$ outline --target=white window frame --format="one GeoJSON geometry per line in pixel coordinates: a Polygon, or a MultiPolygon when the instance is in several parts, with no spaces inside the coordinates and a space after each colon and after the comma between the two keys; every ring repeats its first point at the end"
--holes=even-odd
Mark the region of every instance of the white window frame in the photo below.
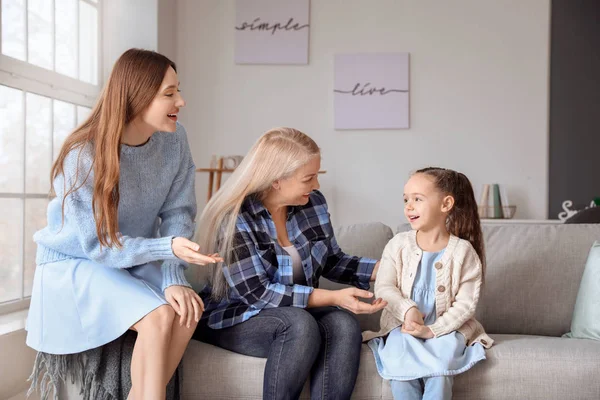
{"type": "MultiPolygon", "coordinates": [[[[103,0],[95,2],[89,0],[77,0],[76,4],[79,11],[79,1],[87,3],[97,8],[97,52],[97,85],[90,84],[26,62],[2,54],[2,31],[0,26],[0,85],[6,86],[81,106],[92,108],[101,91],[103,83],[103,53],[102,49],[103,23],[103,0]]],[[[17,300],[0,303],[0,315],[6,314],[28,308],[30,303],[30,296],[24,296],[25,290],[25,241],[33,239],[25,237],[25,208],[22,217],[21,260],[21,297],[17,300]]],[[[48,197],[43,194],[27,194],[24,189],[22,193],[0,193],[0,198],[36,199],[48,197]]],[[[26,16],[25,35],[25,45],[27,50],[28,43],[27,14],[28,0],[24,0],[26,16]]],[[[52,1],[52,34],[54,42],[55,0],[45,0],[52,1]]],[[[55,68],[56,52],[53,50],[53,68],[55,68]]],[[[0,0],[0,25],[1,21],[2,5],[3,0],[0,0]]],[[[79,28],[77,24],[76,29],[79,44],[79,28]]],[[[77,62],[77,71],[79,71],[79,62],[77,62]]],[[[25,111],[22,117],[26,118],[25,111]]],[[[25,102],[25,95],[22,100],[25,102]]]]}

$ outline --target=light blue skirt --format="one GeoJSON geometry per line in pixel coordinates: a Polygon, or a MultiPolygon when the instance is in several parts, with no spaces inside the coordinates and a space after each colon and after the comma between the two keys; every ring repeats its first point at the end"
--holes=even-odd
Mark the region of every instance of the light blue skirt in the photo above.
{"type": "Polygon", "coordinates": [[[483,346],[479,343],[466,347],[464,336],[458,332],[454,332],[435,338],[424,340],[402,332],[400,327],[392,330],[385,341],[380,337],[367,342],[374,354],[378,371],[383,379],[405,381],[438,376],[451,376],[459,374],[469,369],[478,362],[486,358],[483,346]]]}
{"type": "Polygon", "coordinates": [[[118,338],[143,317],[158,307],[167,303],[160,288],[162,281],[161,268],[159,264],[151,263],[127,269],[110,268],[85,259],[69,259],[37,266],[34,279],[31,301],[26,328],[28,332],[26,343],[35,350],[52,354],[72,354],[101,346],[118,338]]]}

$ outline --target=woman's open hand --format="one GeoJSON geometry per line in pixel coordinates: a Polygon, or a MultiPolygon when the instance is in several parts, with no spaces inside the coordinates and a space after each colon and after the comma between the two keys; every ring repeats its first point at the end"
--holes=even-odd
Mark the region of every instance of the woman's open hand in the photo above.
{"type": "Polygon", "coordinates": [[[199,253],[199,244],[182,237],[175,237],[172,241],[172,249],[175,256],[182,260],[192,264],[203,265],[211,264],[224,261],[217,253],[206,255],[199,253]]]}
{"type": "Polygon", "coordinates": [[[372,298],[374,293],[356,288],[347,288],[335,291],[334,292],[334,305],[341,307],[355,314],[369,314],[377,312],[387,306],[387,302],[380,298],[375,300],[374,302],[370,304],[359,300],[359,298],[372,298]]]}

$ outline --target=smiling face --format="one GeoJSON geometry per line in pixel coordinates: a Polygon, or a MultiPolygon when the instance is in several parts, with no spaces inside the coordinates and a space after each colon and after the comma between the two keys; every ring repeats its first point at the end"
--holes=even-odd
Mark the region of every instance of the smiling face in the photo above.
{"type": "Polygon", "coordinates": [[[431,229],[445,227],[447,216],[454,203],[453,197],[445,195],[436,188],[433,178],[421,173],[416,173],[409,179],[404,188],[404,213],[410,224],[412,229],[426,231],[431,229]]]}
{"type": "Polygon", "coordinates": [[[173,68],[169,67],[160,86],[159,90],[151,103],[141,116],[141,122],[145,125],[151,128],[151,131],[175,132],[179,109],[185,106],[185,102],[179,90],[179,83],[177,74],[173,68]]]}
{"type": "Polygon", "coordinates": [[[320,188],[318,177],[318,172],[320,168],[321,156],[314,156],[304,165],[297,169],[293,175],[287,178],[279,180],[273,184],[274,189],[277,194],[277,204],[294,206],[307,204],[309,200],[309,196],[311,192],[320,188]]]}

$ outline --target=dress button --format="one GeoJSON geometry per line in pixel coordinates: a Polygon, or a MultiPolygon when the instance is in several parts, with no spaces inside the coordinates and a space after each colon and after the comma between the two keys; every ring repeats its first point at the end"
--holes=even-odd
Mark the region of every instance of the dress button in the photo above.
{"type": "Polygon", "coordinates": [[[442,263],[440,262],[436,262],[435,264],[435,268],[439,270],[442,268],[442,263]]]}
{"type": "Polygon", "coordinates": [[[439,292],[443,292],[445,291],[445,287],[443,285],[439,285],[441,286],[438,286],[438,290],[439,292]]]}
{"type": "Polygon", "coordinates": [[[481,340],[481,344],[485,345],[483,346],[487,345],[487,341],[485,340],[481,340]]]}

